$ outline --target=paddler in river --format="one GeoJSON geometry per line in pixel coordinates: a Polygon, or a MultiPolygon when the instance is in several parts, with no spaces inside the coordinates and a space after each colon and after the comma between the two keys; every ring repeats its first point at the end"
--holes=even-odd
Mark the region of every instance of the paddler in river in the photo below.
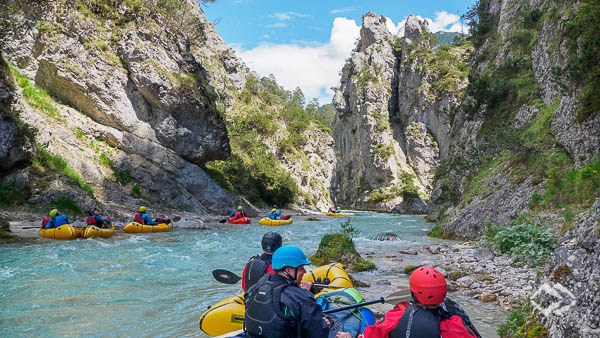
{"type": "Polygon", "coordinates": [[[157,225],[158,223],[152,220],[152,218],[146,213],[147,209],[145,206],[140,206],[133,220],[134,221],[141,224],[150,225],[157,225]]]}
{"type": "MultiPolygon", "coordinates": [[[[462,338],[481,338],[467,314],[459,305],[446,297],[447,285],[444,276],[437,270],[431,267],[419,267],[411,275],[409,281],[412,299],[411,303],[404,302],[397,305],[391,310],[386,313],[383,321],[371,326],[367,326],[363,332],[362,337],[367,338],[462,338]]],[[[338,332],[335,338],[353,338],[348,332],[338,332]]]]}
{"type": "Polygon", "coordinates": [[[111,222],[100,217],[97,208],[94,207],[87,212],[89,216],[86,221],[87,225],[94,225],[100,228],[109,228],[112,226],[111,222]]]}
{"type": "Polygon", "coordinates": [[[266,273],[273,274],[274,272],[272,265],[272,256],[275,251],[282,246],[282,236],[276,232],[268,232],[263,235],[261,242],[261,246],[263,251],[262,255],[257,255],[250,258],[243,271],[242,278],[242,287],[244,292],[254,285],[266,273]]]}
{"type": "Polygon", "coordinates": [[[331,322],[323,314],[321,308],[316,302],[311,292],[312,282],[308,281],[301,282],[302,278],[306,271],[304,266],[311,263],[300,249],[294,246],[282,246],[274,252],[272,259],[272,267],[276,273],[263,275],[257,283],[245,293],[245,328],[247,337],[267,337],[271,338],[284,337],[299,338],[303,337],[318,338],[328,338],[331,322]]]}
{"type": "Polygon", "coordinates": [[[66,216],[67,215],[61,215],[57,209],[54,209],[49,212],[49,217],[44,218],[42,222],[42,228],[47,229],[56,228],[63,225],[67,224],[71,224],[66,216]]]}
{"type": "Polygon", "coordinates": [[[229,216],[231,220],[235,220],[241,218],[245,218],[246,216],[245,211],[244,213],[243,208],[241,205],[237,207],[237,211],[235,211],[229,214],[229,216]]]}
{"type": "Polygon", "coordinates": [[[280,217],[282,212],[280,211],[282,210],[278,210],[275,208],[274,207],[271,211],[270,215],[269,213],[269,218],[272,220],[278,220],[280,217]]]}

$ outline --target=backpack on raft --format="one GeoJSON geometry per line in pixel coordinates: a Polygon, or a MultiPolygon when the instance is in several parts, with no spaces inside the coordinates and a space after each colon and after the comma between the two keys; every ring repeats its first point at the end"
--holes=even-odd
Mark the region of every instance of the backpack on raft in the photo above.
{"type": "Polygon", "coordinates": [[[145,223],[141,215],[136,213],[135,217],[135,221],[138,223],[142,224],[146,224],[145,223]]]}
{"type": "Polygon", "coordinates": [[[171,220],[167,217],[159,217],[155,219],[155,223],[156,222],[160,224],[161,223],[170,224],[171,222],[171,220]]]}
{"type": "Polygon", "coordinates": [[[42,228],[46,226],[50,220],[50,217],[44,217],[42,221],[42,228]]]}
{"type": "Polygon", "coordinates": [[[86,223],[88,225],[97,225],[97,224],[96,220],[94,216],[91,216],[87,218],[86,223]]]}

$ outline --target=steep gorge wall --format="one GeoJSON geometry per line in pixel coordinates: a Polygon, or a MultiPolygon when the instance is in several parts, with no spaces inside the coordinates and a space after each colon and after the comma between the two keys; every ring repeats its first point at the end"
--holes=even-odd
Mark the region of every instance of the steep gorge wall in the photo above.
{"type": "MultiPolygon", "coordinates": [[[[224,42],[204,16],[197,0],[181,0],[175,8],[154,1],[139,5],[116,5],[100,0],[67,2],[49,1],[10,1],[2,5],[3,52],[18,77],[13,108],[20,120],[37,131],[35,141],[43,149],[63,158],[80,182],[93,196],[86,194],[68,179],[59,176],[44,178],[49,184],[34,179],[41,173],[30,170],[11,171],[5,180],[34,185],[34,201],[45,203],[65,194],[75,199],[82,205],[95,203],[94,199],[117,206],[141,203],[140,199],[172,208],[221,213],[243,201],[233,193],[221,187],[202,170],[207,162],[228,159],[231,152],[228,131],[239,117],[280,109],[261,101],[242,102],[241,95],[248,79],[256,77],[224,42]]],[[[298,190],[297,203],[322,210],[330,204],[329,189],[334,162],[331,136],[314,127],[303,132],[309,141],[299,150],[300,158],[282,152],[276,144],[282,137],[276,133],[263,135],[260,146],[279,160],[273,165],[290,174],[298,190]]],[[[284,122],[278,133],[287,134],[284,122]]]]}
{"type": "MultiPolygon", "coordinates": [[[[240,200],[235,196],[223,190],[197,166],[210,160],[227,158],[230,150],[226,128],[217,103],[217,93],[211,81],[214,76],[204,66],[206,56],[198,52],[210,49],[216,59],[234,75],[222,74],[234,86],[239,85],[245,70],[241,62],[219,57],[230,51],[205,20],[198,3],[194,1],[187,2],[187,19],[179,25],[159,8],[149,12],[144,20],[128,17],[117,9],[112,13],[95,12],[82,2],[39,2],[9,1],[6,5],[10,10],[11,29],[5,33],[3,49],[8,60],[31,84],[44,89],[50,96],[24,88],[23,98],[16,103],[20,119],[37,130],[36,142],[53,153],[60,156],[93,187],[97,197],[111,204],[135,203],[130,191],[132,184],[139,185],[146,199],[166,206],[202,211],[223,211],[240,200]],[[126,173],[127,180],[119,182],[118,173],[126,173]]],[[[44,198],[49,199],[54,194],[47,192],[44,198]]]]}
{"type": "Polygon", "coordinates": [[[420,22],[415,16],[409,16],[405,28],[406,34],[404,38],[397,38],[387,30],[384,17],[378,17],[373,13],[367,13],[363,18],[360,40],[350,59],[343,69],[340,88],[335,92],[334,103],[338,112],[334,124],[334,134],[337,160],[336,175],[338,202],[354,208],[398,212],[425,212],[432,188],[433,172],[441,156],[447,156],[450,125],[450,113],[459,102],[461,89],[466,86],[466,66],[462,59],[467,49],[455,48],[436,51],[432,50],[434,42],[425,22],[420,22]]]}

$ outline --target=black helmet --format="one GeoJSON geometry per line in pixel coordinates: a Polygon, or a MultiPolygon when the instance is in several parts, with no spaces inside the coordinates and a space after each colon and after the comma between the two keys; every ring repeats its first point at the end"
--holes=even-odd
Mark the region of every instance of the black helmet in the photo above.
{"type": "Polygon", "coordinates": [[[266,232],[262,238],[261,243],[262,248],[265,252],[270,253],[274,253],[275,251],[276,250],[282,246],[282,239],[281,235],[275,232],[266,232]]]}
{"type": "Polygon", "coordinates": [[[89,216],[93,216],[94,211],[98,208],[93,207],[95,208],[88,209],[90,210],[88,212],[89,216]]]}

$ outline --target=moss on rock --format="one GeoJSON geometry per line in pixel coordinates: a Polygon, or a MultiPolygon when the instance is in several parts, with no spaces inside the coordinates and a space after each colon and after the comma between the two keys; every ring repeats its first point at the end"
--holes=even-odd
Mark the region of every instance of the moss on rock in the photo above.
{"type": "Polygon", "coordinates": [[[362,258],[358,252],[357,252],[353,242],[346,234],[340,233],[336,233],[332,234],[326,234],[322,238],[317,251],[310,259],[314,265],[322,265],[337,262],[342,263],[347,270],[351,272],[355,272],[376,269],[375,264],[362,258]]]}

